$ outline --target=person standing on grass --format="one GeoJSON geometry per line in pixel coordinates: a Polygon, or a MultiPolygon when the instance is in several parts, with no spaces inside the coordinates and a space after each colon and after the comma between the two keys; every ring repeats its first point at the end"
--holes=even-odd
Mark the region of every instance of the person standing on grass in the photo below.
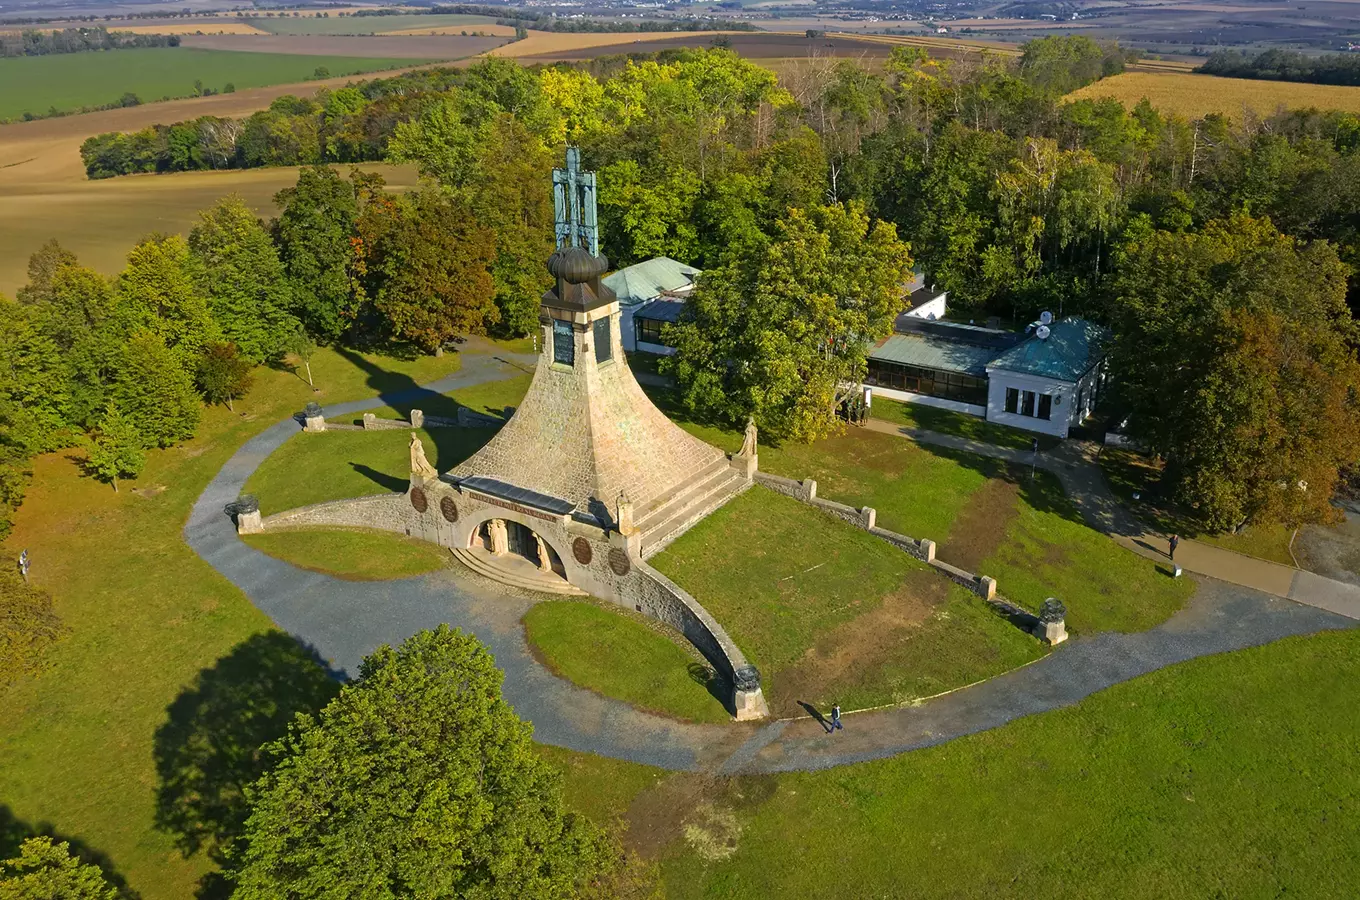
{"type": "Polygon", "coordinates": [[[841,722],[841,709],[839,704],[833,704],[831,715],[831,731],[833,732],[838,729],[843,730],[843,726],[841,722]]]}
{"type": "Polygon", "coordinates": [[[1168,543],[1169,549],[1169,559],[1174,560],[1174,555],[1181,539],[1175,534],[1170,536],[1168,543]]]}

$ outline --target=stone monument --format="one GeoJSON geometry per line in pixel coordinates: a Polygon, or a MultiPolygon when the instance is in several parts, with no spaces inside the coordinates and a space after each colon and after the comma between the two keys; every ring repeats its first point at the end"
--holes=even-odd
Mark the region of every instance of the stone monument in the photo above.
{"type": "Polygon", "coordinates": [[[428,461],[423,444],[416,432],[412,431],[410,445],[410,477],[412,485],[418,486],[426,481],[438,478],[439,473],[428,461]]]}
{"type": "Polygon", "coordinates": [[[1056,645],[1063,642],[1068,638],[1065,628],[1065,605],[1055,598],[1048,598],[1041,604],[1037,623],[1034,627],[1033,634],[1050,645],[1056,645]]]}
{"type": "Polygon", "coordinates": [[[304,410],[304,430],[308,432],[324,432],[326,429],[326,424],[322,409],[315,401],[308,403],[304,410]]]}
{"type": "Polygon", "coordinates": [[[238,534],[258,534],[264,531],[262,519],[257,498],[250,494],[243,494],[235,501],[226,505],[225,512],[235,518],[238,534]]]}

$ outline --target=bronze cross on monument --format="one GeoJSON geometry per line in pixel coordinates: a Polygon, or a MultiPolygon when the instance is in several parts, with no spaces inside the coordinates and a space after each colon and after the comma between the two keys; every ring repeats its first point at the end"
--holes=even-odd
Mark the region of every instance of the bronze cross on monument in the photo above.
{"type": "Polygon", "coordinates": [[[596,205],[596,173],[580,171],[580,148],[567,147],[566,169],[553,169],[556,249],[575,246],[584,247],[593,256],[599,256],[599,244],[596,205]]]}

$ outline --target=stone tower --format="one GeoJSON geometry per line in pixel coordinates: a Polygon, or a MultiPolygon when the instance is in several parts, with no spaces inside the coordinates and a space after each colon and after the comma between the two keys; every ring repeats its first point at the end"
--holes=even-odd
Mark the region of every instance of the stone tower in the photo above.
{"type": "Polygon", "coordinates": [[[555,501],[577,521],[592,524],[628,537],[632,553],[651,552],[741,486],[745,479],[720,450],[697,439],[671,422],[642,391],[627,363],[621,346],[619,305],[612,290],[601,282],[609,261],[597,252],[593,173],[579,172],[579,156],[569,148],[567,169],[554,171],[557,248],[547,262],[556,284],[541,297],[540,325],[542,349],[529,391],[511,419],[485,448],[450,472],[446,479],[508,494],[517,488],[555,501]],[[621,521],[620,509],[631,514],[632,523],[621,521]]]}

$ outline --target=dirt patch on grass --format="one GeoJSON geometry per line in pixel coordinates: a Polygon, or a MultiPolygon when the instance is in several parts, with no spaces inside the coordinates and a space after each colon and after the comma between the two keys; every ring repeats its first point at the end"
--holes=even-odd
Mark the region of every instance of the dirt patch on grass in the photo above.
{"type": "Polygon", "coordinates": [[[948,542],[942,549],[941,558],[953,565],[972,571],[993,554],[1003,541],[1012,522],[1018,514],[1019,485],[1012,480],[992,478],[973,494],[951,529],[948,542]]]}
{"type": "Polygon", "coordinates": [[[852,684],[867,672],[872,671],[899,648],[905,632],[920,627],[947,598],[948,582],[928,570],[910,572],[897,589],[883,598],[876,607],[828,632],[792,667],[779,671],[773,679],[768,700],[775,716],[796,716],[804,712],[798,701],[826,694],[828,687],[852,684]]]}
{"type": "Polygon", "coordinates": [[[755,810],[772,797],[777,789],[775,776],[722,777],[704,774],[678,773],[641,792],[633,801],[624,817],[626,847],[645,859],[658,859],[676,840],[683,839],[697,853],[707,859],[716,860],[731,856],[739,847],[741,827],[739,814],[755,810]]]}

